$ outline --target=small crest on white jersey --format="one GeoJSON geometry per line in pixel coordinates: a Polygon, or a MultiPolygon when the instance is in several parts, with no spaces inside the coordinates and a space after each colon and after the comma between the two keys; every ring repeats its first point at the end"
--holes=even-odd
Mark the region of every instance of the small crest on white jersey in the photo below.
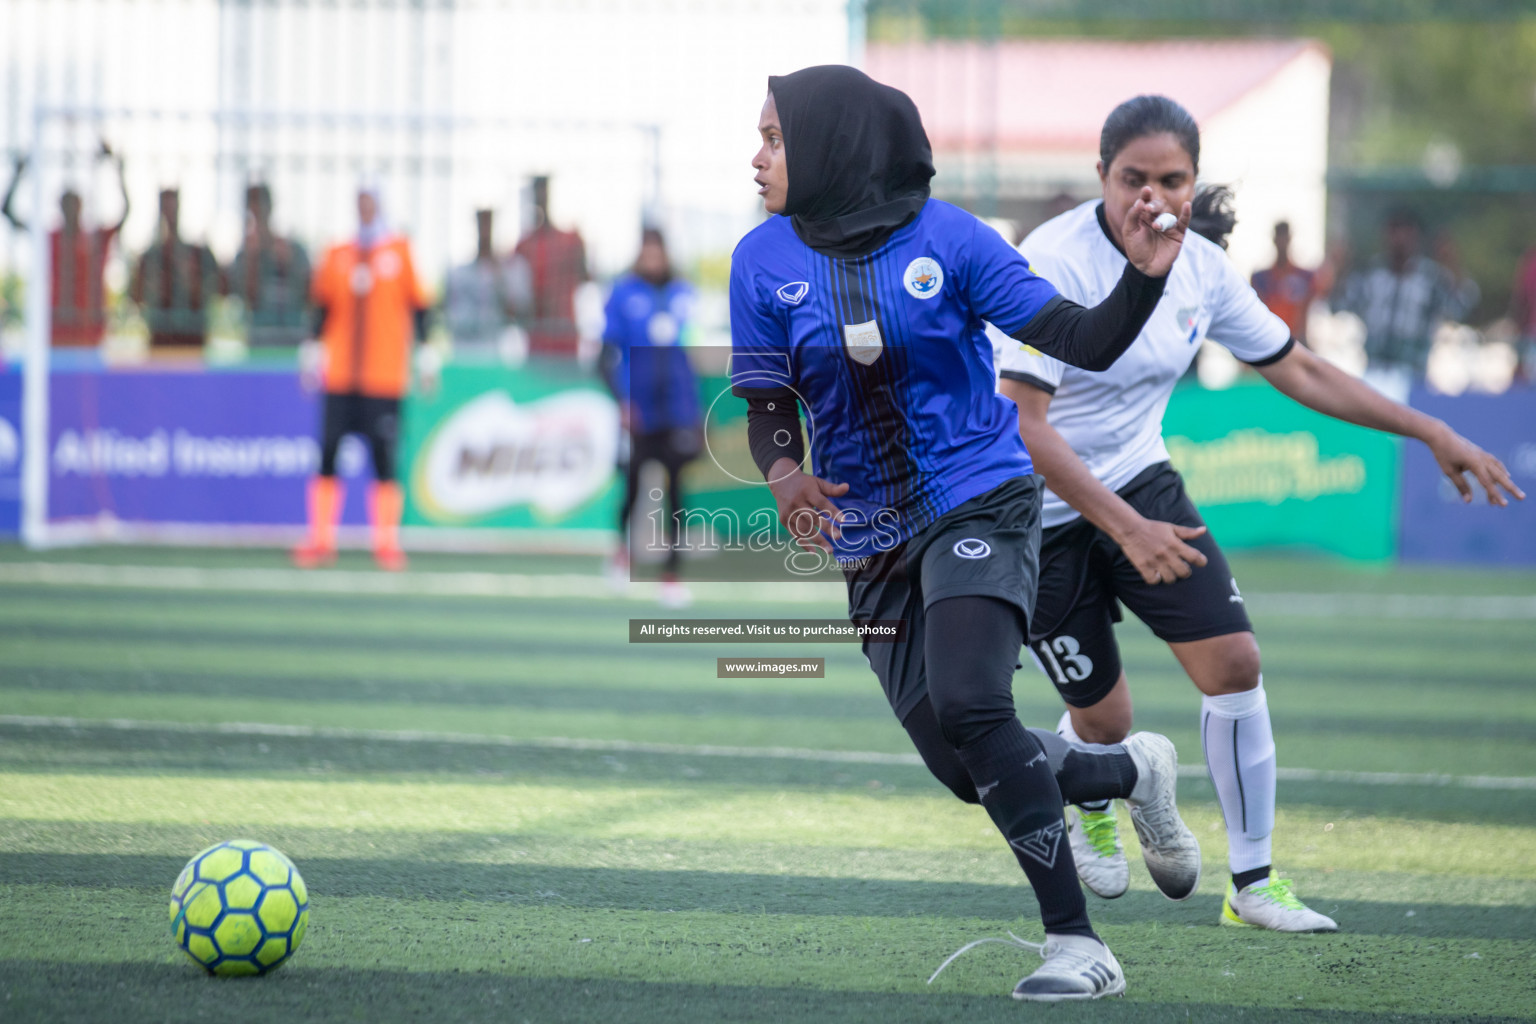
{"type": "Polygon", "coordinates": [[[1176,315],[1176,321],[1180,330],[1188,332],[1185,340],[1192,345],[1198,338],[1198,318],[1200,310],[1198,306],[1191,306],[1179,309],[1176,315]]]}
{"type": "Polygon", "coordinates": [[[845,344],[849,357],[855,361],[867,366],[873,364],[883,352],[883,340],[877,321],[873,320],[860,324],[844,326],[845,344]]]}
{"type": "Polygon", "coordinates": [[[912,260],[907,267],[903,276],[903,284],[908,293],[915,298],[922,300],[930,299],[940,295],[945,277],[940,263],[930,257],[923,256],[912,260]]]}
{"type": "Polygon", "coordinates": [[[785,303],[792,306],[799,305],[806,297],[810,287],[808,282],[802,281],[797,281],[784,284],[776,291],[777,296],[785,303]]]}

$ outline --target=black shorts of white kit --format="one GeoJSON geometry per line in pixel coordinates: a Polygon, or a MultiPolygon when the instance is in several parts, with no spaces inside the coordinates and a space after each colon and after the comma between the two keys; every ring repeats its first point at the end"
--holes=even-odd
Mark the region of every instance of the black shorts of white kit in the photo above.
{"type": "Polygon", "coordinates": [[[1027,626],[1034,604],[1043,485],[1037,475],[1011,479],[947,512],[904,543],[871,557],[864,565],[844,565],[849,595],[849,619],[856,624],[876,620],[901,620],[906,623],[903,638],[893,642],[864,642],[863,650],[899,720],[904,720],[927,694],[924,632],[927,607],[940,600],[961,596],[991,596],[1017,607],[1027,626]]]}
{"type": "MultiPolygon", "coordinates": [[[[1190,577],[1169,583],[1147,584],[1113,539],[1082,518],[1043,531],[1036,612],[1030,628],[1030,649],[1036,661],[1069,705],[1085,708],[1101,701],[1117,683],[1122,667],[1113,627],[1122,618],[1120,607],[1123,603],[1163,641],[1174,644],[1253,630],[1242,597],[1225,558],[1209,532],[1185,542],[1203,553],[1208,561],[1205,567],[1194,567],[1190,577]]],[[[1145,518],[1194,527],[1206,525],[1185,491],[1181,476],[1165,461],[1144,470],[1116,492],[1145,518]]]]}
{"type": "Polygon", "coordinates": [[[396,475],[396,451],[400,430],[400,399],[354,394],[327,394],[324,401],[321,450],[321,476],[336,475],[336,457],[342,438],[350,433],[360,435],[369,445],[376,479],[382,482],[394,480],[396,475]]]}

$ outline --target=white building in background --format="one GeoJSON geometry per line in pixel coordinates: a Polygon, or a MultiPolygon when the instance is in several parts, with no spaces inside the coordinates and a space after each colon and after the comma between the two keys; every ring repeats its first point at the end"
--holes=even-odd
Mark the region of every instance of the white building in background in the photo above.
{"type": "MultiPolygon", "coordinates": [[[[100,221],[116,213],[111,177],[91,162],[99,134],[108,137],[127,159],[132,208],[122,245],[140,251],[153,236],[158,188],[180,186],[184,236],[209,240],[223,259],[233,255],[243,228],[243,186],[255,177],[272,184],[279,228],[317,245],[352,228],[352,192],[362,176],[381,182],[393,221],[413,234],[419,257],[434,277],[474,252],[474,208],[499,209],[498,244],[508,247],[517,238],[528,176],[549,174],[555,222],[582,231],[596,272],[614,272],[633,259],[643,214],[670,227],[680,256],[725,254],[762,214],[748,164],[759,143],[754,128],[769,76],[812,64],[846,61],[851,48],[847,0],[379,0],[342,3],[302,0],[5,0],[0,56],[0,154],[38,151],[36,108],[50,109],[33,172],[43,174],[44,210],[21,209],[47,228],[57,221],[57,194],[66,184],[81,190],[100,221]]],[[[24,242],[0,222],[0,268],[23,273],[30,263],[24,242]]]]}
{"type": "Polygon", "coordinates": [[[1026,231],[1048,216],[1062,194],[1084,200],[1101,192],[1095,170],[1101,124],[1117,104],[1138,94],[1163,93],[1184,105],[1201,125],[1201,181],[1233,186],[1239,220],[1228,252],[1245,273],[1271,264],[1273,222],[1290,220],[1295,261],[1314,266],[1324,257],[1327,151],[1331,56],[1321,44],[1304,40],[1224,40],[1133,43],[1053,39],[995,42],[941,42],[868,45],[864,67],[873,77],[907,91],[917,103],[936,152],[936,194],[1015,221],[1026,231]]]}

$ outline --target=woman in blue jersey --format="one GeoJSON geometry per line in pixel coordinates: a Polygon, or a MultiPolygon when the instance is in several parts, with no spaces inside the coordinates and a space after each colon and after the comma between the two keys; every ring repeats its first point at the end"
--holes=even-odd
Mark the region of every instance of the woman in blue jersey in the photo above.
{"type": "Polygon", "coordinates": [[[616,280],[605,310],[604,372],[621,409],[621,423],[631,442],[625,470],[625,490],[619,515],[620,545],[614,564],[628,577],[631,516],[637,499],[642,467],[653,461],[665,470],[665,563],[659,590],[660,601],[669,608],[689,604],[690,593],[677,577],[680,568],[679,523],[685,505],[681,487],[681,470],[702,450],[702,422],[697,379],[681,342],[692,313],[694,294],[690,285],[674,273],[661,231],[647,227],[633,270],[616,280]]]}
{"type": "MultiPolygon", "coordinates": [[[[1232,875],[1220,921],[1283,931],[1333,931],[1336,922],[1306,907],[1272,870],[1270,835],[1274,826],[1275,751],[1256,642],[1237,583],[1169,462],[1160,427],[1169,396],[1205,338],[1223,345],[1289,397],[1326,415],[1424,441],[1467,501],[1473,494],[1463,474],[1472,473],[1495,505],[1507,504],[1499,489],[1523,498],[1499,461],[1437,421],[1378,394],[1296,344],[1283,321],[1267,310],[1218,245],[1192,233],[1166,284],[1162,300],[1125,356],[1105,372],[1084,374],[1047,350],[1010,341],[1000,347],[1001,392],[1017,404],[1020,432],[1047,484],[1037,603],[1030,625],[1031,652],[1069,705],[1058,730],[1070,740],[1112,744],[1126,737],[1132,722],[1130,694],[1113,633],[1123,603],[1168,644],[1203,696],[1200,729],[1206,761],[1225,817],[1232,875]]],[[[1148,190],[1164,205],[1181,206],[1195,198],[1200,139],[1194,119],[1164,96],[1141,96],[1112,111],[1102,130],[1099,169],[1104,195],[1040,226],[1019,247],[1024,256],[1073,300],[1090,303],[1114,285],[1135,249],[1124,228],[1126,210],[1145,201],[1148,190]]],[[[1126,891],[1128,873],[1108,805],[1090,804],[1067,813],[1075,862],[1088,888],[1111,899],[1126,891]]],[[[1222,238],[1233,222],[1216,201],[1210,233],[1222,238]]]]}
{"type": "Polygon", "coordinates": [[[897,715],[934,774],[964,800],[982,804],[1016,856],[1037,895],[1046,934],[1041,967],[1014,988],[1019,1000],[1090,999],[1124,990],[1124,973],[1092,929],[1063,835],[1062,798],[1092,793],[1129,798],[1152,876],[1170,898],[1185,899],[1199,882],[1199,849],[1174,807],[1175,753],[1165,737],[1140,732],[1110,751],[1075,751],[1053,734],[1026,731],[1015,714],[1010,684],[1032,612],[1041,489],[1009,403],[997,396],[984,320],[1072,364],[1104,369],[1129,345],[1158,299],[1184,236],[1188,207],[1165,234],[1152,225],[1161,208],[1149,195],[1126,208],[1121,226],[1133,256],[1112,293],[1090,310],[1064,298],[991,229],[965,212],[929,197],[931,150],[910,98],[848,67],[819,67],[772,79],[758,126],[763,145],[752,163],[769,216],[734,251],[730,285],[733,390],[748,401],[749,444],[791,535],[839,560],[847,579],[852,621],[901,620],[906,634],[895,643],[866,642],[864,650],[897,715]],[[800,406],[808,415],[813,473],[802,470],[800,406]]]}

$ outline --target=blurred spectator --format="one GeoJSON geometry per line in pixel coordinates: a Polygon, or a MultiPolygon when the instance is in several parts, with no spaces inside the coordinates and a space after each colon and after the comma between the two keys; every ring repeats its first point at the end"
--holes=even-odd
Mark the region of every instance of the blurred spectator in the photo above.
{"type": "Polygon", "coordinates": [[[170,352],[202,350],[207,338],[208,308],[213,296],[228,293],[227,282],[215,257],[206,245],[184,242],[179,235],[179,192],[175,189],[165,189],[159,195],[159,237],[140,258],[135,268],[130,290],[133,300],[139,305],[150,333],[150,349],[170,352]]]}
{"type": "Polygon", "coordinates": [[[1361,317],[1366,331],[1367,378],[1388,396],[1403,400],[1414,381],[1423,381],[1436,327],[1443,321],[1458,321],[1467,313],[1453,276],[1442,266],[1420,253],[1421,230],[1417,215],[1401,207],[1388,215],[1384,229],[1384,252],[1369,267],[1350,276],[1337,307],[1361,317]]]}
{"type": "Polygon", "coordinates": [[[532,282],[527,262],[516,256],[503,260],[494,255],[494,214],[489,208],[476,211],[478,245],[475,260],[449,271],[443,302],[444,316],[457,353],[484,357],[500,353],[510,362],[517,362],[528,344],[516,322],[531,304],[532,282]]]}
{"type": "Polygon", "coordinates": [[[682,343],[695,300],[692,287],[674,274],[661,231],[646,228],[634,268],[615,283],[605,311],[603,367],[621,410],[621,421],[631,440],[619,521],[621,547],[612,570],[616,576],[627,568],[629,522],[637,499],[643,465],[654,460],[666,473],[666,558],[660,599],[673,608],[688,603],[689,594],[676,578],[680,567],[679,526],[685,505],[680,482],[681,469],[702,452],[703,438],[698,383],[682,343]]]}
{"type": "MultiPolygon", "coordinates": [[[[312,298],[319,311],[320,359],[304,359],[306,384],[324,389],[320,474],[310,482],[308,507],[310,538],[293,555],[299,567],[310,568],[335,561],[336,527],[343,504],[342,486],[336,475],[337,451],[346,434],[361,434],[370,444],[375,480],[368,498],[375,559],[382,569],[401,570],[407,563],[398,538],[404,496],[395,476],[401,400],[408,387],[411,337],[425,337],[424,315],[430,305],[418,279],[408,240],[388,230],[377,189],[363,188],[357,198],[359,227],[355,237],[327,250],[313,280],[312,298]]],[[[435,384],[436,367],[422,363],[422,374],[435,384]]]]}
{"type": "Polygon", "coordinates": [[[296,346],[307,338],[309,325],[307,321],[310,262],[302,243],[274,234],[271,225],[272,197],[267,184],[254,184],[246,192],[247,230],[242,246],[232,266],[230,275],[232,290],[238,293],[244,304],[248,345],[253,346],[296,346]]]}
{"type": "Polygon", "coordinates": [[[1518,332],[1520,360],[1519,374],[1522,380],[1536,383],[1536,247],[1532,247],[1525,255],[1517,271],[1512,292],[1510,315],[1518,332]]]}
{"type": "Polygon", "coordinates": [[[1445,269],[1451,283],[1452,293],[1461,312],[1455,319],[1464,323],[1481,300],[1481,290],[1477,282],[1466,273],[1461,260],[1459,246],[1454,237],[1449,231],[1441,230],[1435,237],[1432,249],[1433,259],[1445,269]]]}
{"type": "Polygon", "coordinates": [[[525,260],[532,277],[532,315],[529,325],[530,352],[541,354],[552,354],[573,358],[577,355],[579,337],[575,308],[575,290],[588,279],[584,243],[578,233],[558,230],[550,221],[548,209],[548,178],[539,177],[532,180],[535,225],[518,242],[513,254],[525,260]]]}
{"type": "MultiPolygon", "coordinates": [[[[97,158],[111,160],[115,167],[122,198],[122,212],[116,224],[91,230],[84,229],[81,222],[82,199],[73,189],[66,190],[60,198],[61,226],[49,232],[51,314],[50,335],[53,346],[97,346],[104,339],[106,323],[104,270],[111,245],[127,218],[129,206],[123,163],[103,139],[97,158]]],[[[0,210],[16,230],[26,232],[30,227],[13,212],[12,205],[16,191],[28,162],[27,156],[17,156],[13,174],[0,210]]]]}
{"type": "Polygon", "coordinates": [[[1293,338],[1306,345],[1307,315],[1313,299],[1317,296],[1316,272],[1294,265],[1290,259],[1291,230],[1288,221],[1279,221],[1274,225],[1273,236],[1276,258],[1272,267],[1254,273],[1251,280],[1252,286],[1264,304],[1287,324],[1293,338]]]}

